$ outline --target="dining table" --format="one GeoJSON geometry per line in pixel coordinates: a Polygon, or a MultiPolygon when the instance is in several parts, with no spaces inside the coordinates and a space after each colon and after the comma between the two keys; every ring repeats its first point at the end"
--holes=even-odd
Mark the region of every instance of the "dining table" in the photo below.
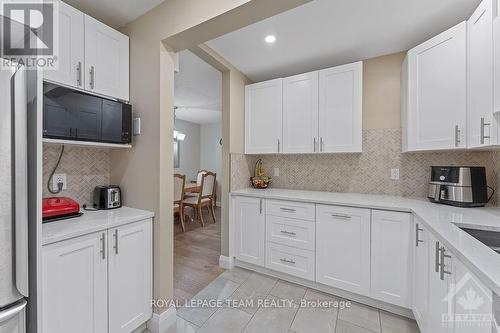
{"type": "Polygon", "coordinates": [[[187,182],[184,187],[184,191],[187,193],[199,193],[201,188],[196,182],[187,182]]]}

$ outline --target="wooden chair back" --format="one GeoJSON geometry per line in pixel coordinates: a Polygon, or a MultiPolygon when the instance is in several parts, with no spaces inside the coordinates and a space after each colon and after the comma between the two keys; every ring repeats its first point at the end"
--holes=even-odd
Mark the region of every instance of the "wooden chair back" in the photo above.
{"type": "Polygon", "coordinates": [[[216,184],[216,174],[209,171],[206,171],[202,176],[201,184],[200,189],[199,198],[198,202],[201,203],[202,200],[207,198],[209,199],[213,199],[213,196],[215,192],[216,184]]]}
{"type": "Polygon", "coordinates": [[[174,174],[174,204],[178,204],[181,203],[184,198],[184,193],[186,177],[185,175],[178,174],[174,174]]]}
{"type": "Polygon", "coordinates": [[[197,179],[197,185],[200,186],[201,186],[202,176],[206,173],[210,171],[207,170],[200,170],[199,172],[198,170],[197,179]]]}

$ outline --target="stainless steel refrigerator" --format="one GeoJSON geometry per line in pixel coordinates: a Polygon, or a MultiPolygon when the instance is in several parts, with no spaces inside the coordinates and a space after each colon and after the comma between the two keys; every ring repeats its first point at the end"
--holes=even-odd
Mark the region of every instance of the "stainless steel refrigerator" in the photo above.
{"type": "Polygon", "coordinates": [[[0,69],[0,272],[0,333],[22,332],[26,331],[25,309],[28,295],[28,175],[27,134],[28,125],[27,116],[27,80],[25,67],[20,66],[12,69],[0,69]]]}

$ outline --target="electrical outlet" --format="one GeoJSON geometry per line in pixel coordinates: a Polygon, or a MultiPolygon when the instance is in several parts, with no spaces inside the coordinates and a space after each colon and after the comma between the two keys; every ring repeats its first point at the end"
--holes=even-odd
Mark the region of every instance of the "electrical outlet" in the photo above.
{"type": "Polygon", "coordinates": [[[398,168],[393,168],[392,167],[391,172],[390,178],[393,180],[399,180],[400,176],[400,169],[398,168]]]}
{"type": "Polygon", "coordinates": [[[52,186],[54,191],[56,191],[59,189],[58,184],[58,183],[62,183],[63,185],[62,189],[65,190],[67,189],[67,185],[66,174],[54,174],[52,180],[52,186]]]}
{"type": "Polygon", "coordinates": [[[280,169],[278,168],[274,168],[273,176],[275,177],[279,177],[280,175],[280,169]]]}

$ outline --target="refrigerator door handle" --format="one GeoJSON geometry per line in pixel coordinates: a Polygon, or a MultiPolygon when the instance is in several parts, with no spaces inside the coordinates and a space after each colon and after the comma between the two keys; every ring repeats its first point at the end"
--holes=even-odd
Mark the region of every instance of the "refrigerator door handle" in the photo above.
{"type": "Polygon", "coordinates": [[[12,152],[13,156],[12,166],[13,177],[12,189],[13,211],[14,249],[13,247],[15,261],[14,270],[16,286],[19,292],[26,297],[28,296],[28,178],[27,145],[27,87],[26,70],[21,65],[13,76],[11,81],[12,131],[12,152]]]}
{"type": "Polygon", "coordinates": [[[17,304],[0,312],[0,328],[2,327],[1,323],[6,322],[12,318],[18,315],[19,315],[19,313],[25,309],[27,302],[23,299],[17,304]]]}

